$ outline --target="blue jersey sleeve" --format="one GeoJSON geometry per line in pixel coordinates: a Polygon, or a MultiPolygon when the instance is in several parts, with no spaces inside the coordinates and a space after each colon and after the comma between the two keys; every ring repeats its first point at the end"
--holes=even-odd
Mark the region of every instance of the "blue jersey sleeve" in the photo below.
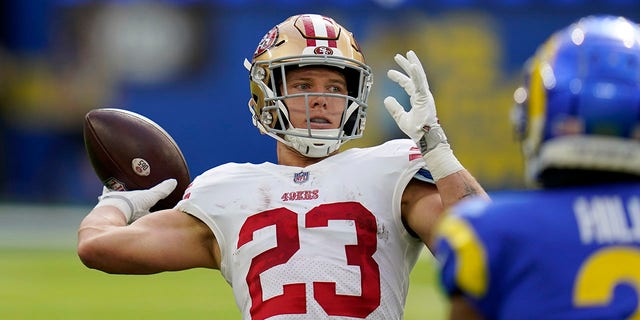
{"type": "Polygon", "coordinates": [[[440,264],[440,279],[444,288],[449,296],[460,293],[477,298],[483,297],[486,293],[489,279],[488,254],[480,237],[476,234],[472,224],[457,213],[473,210],[479,211],[488,203],[484,200],[478,199],[467,201],[458,208],[450,210],[439,224],[437,229],[436,246],[436,257],[440,264]]]}

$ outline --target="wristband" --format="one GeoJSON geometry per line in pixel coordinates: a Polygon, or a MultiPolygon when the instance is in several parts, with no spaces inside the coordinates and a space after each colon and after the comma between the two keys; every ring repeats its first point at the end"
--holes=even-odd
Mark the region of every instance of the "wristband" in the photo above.
{"type": "Polygon", "coordinates": [[[430,172],[433,178],[436,182],[440,179],[459,171],[464,170],[464,168],[455,156],[449,144],[445,142],[439,143],[428,152],[427,152],[422,156],[426,164],[426,167],[430,172]]]}
{"type": "Polygon", "coordinates": [[[438,145],[443,143],[448,144],[448,141],[443,129],[438,123],[430,125],[426,125],[422,127],[423,134],[421,138],[419,139],[418,144],[421,150],[423,157],[429,152],[438,146],[438,145]]]}
{"type": "Polygon", "coordinates": [[[124,215],[127,223],[130,223],[131,217],[133,213],[133,205],[130,200],[125,197],[117,195],[112,195],[106,194],[99,197],[99,201],[94,208],[106,206],[113,206],[120,210],[124,215]]]}

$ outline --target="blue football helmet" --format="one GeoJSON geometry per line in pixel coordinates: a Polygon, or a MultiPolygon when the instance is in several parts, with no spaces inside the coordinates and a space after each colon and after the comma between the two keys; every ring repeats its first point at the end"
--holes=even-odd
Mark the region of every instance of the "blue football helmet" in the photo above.
{"type": "Polygon", "coordinates": [[[640,178],[640,27],[635,23],[623,17],[599,15],[585,17],[555,33],[537,49],[535,55],[528,60],[524,69],[524,84],[514,92],[515,106],[511,115],[516,131],[522,143],[522,150],[525,157],[528,181],[545,185],[564,183],[560,181],[547,182],[561,171],[587,173],[585,180],[598,180],[605,176],[620,175],[640,178]]]}

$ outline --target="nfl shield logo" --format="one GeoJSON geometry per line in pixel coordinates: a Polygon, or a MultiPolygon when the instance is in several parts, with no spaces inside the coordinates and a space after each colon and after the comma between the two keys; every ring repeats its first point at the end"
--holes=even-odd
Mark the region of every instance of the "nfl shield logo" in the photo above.
{"type": "Polygon", "coordinates": [[[294,174],[293,181],[296,183],[301,184],[307,181],[309,177],[309,172],[306,172],[302,171],[298,173],[296,173],[294,174]]]}

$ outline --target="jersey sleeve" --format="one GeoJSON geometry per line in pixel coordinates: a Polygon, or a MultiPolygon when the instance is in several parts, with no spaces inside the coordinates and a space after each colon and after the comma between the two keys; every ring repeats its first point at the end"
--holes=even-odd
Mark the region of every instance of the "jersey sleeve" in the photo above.
{"type": "Polygon", "coordinates": [[[389,141],[384,145],[391,145],[395,146],[397,152],[408,152],[408,161],[413,162],[420,163],[421,167],[413,176],[413,178],[431,184],[435,184],[435,181],[431,173],[427,168],[419,148],[415,146],[415,143],[410,139],[398,139],[389,141]]]}
{"type": "Polygon", "coordinates": [[[483,244],[479,241],[470,225],[464,220],[452,215],[448,215],[440,224],[438,232],[438,238],[436,248],[436,257],[441,265],[441,280],[448,295],[452,295],[461,292],[468,296],[480,297],[485,294],[488,280],[486,255],[483,244]]]}

